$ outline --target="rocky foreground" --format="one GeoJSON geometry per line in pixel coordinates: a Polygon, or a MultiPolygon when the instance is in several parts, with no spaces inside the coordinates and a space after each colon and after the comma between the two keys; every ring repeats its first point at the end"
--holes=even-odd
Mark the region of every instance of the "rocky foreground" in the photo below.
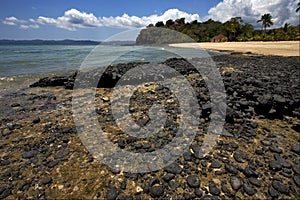
{"type": "MultiPolygon", "coordinates": [[[[45,78],[18,92],[11,92],[0,99],[1,106],[0,127],[1,134],[0,147],[0,198],[54,198],[143,199],[155,198],[168,199],[272,199],[300,199],[300,166],[299,162],[300,148],[300,112],[299,57],[275,57],[228,55],[213,57],[222,76],[227,96],[227,107],[226,122],[224,126],[226,133],[219,138],[209,155],[204,155],[200,152],[210,119],[211,108],[209,107],[210,97],[204,79],[184,59],[171,59],[164,62],[184,75],[196,92],[201,109],[199,131],[189,149],[172,164],[162,169],[148,173],[129,173],[109,168],[93,157],[82,143],[77,133],[72,115],[72,90],[76,74],[60,77],[45,78]]],[[[167,110],[167,120],[163,129],[158,133],[146,139],[135,138],[121,131],[115,123],[110,110],[112,90],[118,80],[126,71],[144,63],[131,63],[109,67],[97,85],[95,100],[97,117],[102,129],[109,133],[108,137],[114,144],[122,149],[138,153],[151,152],[161,148],[170,142],[178,129],[178,123],[181,119],[177,101],[170,90],[154,82],[139,88],[131,98],[130,112],[138,125],[145,126],[149,121],[148,109],[154,102],[160,102],[167,110]]],[[[122,87],[126,89],[131,87],[125,83],[122,87]]],[[[133,77],[135,81],[145,77],[133,77]]]]}

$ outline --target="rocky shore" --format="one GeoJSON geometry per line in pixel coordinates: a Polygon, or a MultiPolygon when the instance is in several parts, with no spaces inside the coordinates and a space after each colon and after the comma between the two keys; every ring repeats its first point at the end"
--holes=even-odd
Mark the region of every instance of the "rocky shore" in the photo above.
{"type": "MultiPolygon", "coordinates": [[[[300,62],[299,57],[288,57],[241,55],[237,54],[212,57],[222,77],[227,96],[227,109],[224,127],[227,133],[221,135],[209,155],[203,156],[200,152],[210,119],[210,96],[203,77],[184,59],[170,59],[162,63],[172,67],[186,77],[195,90],[201,109],[199,131],[189,149],[172,164],[162,169],[148,173],[130,173],[112,169],[95,159],[82,142],[77,133],[72,114],[72,91],[77,73],[65,76],[44,78],[17,92],[7,93],[0,98],[1,117],[0,122],[0,199],[9,198],[19,199],[36,198],[59,199],[63,198],[104,199],[238,199],[300,199],[300,136],[300,86],[299,82],[300,62]]],[[[148,63],[128,63],[108,67],[99,82],[95,82],[99,74],[90,72],[86,77],[91,77],[87,83],[97,86],[94,102],[99,123],[116,147],[138,153],[151,152],[161,148],[170,142],[178,128],[178,123],[181,119],[177,101],[170,90],[154,82],[139,88],[131,98],[130,111],[135,122],[144,127],[149,121],[149,106],[158,101],[166,108],[167,118],[164,128],[158,133],[146,139],[133,137],[121,131],[116,124],[111,113],[111,98],[113,87],[126,71],[148,63]]],[[[152,75],[136,75],[126,82],[120,87],[129,88],[131,81],[137,82],[142,79],[156,80],[157,72],[152,75]]]]}

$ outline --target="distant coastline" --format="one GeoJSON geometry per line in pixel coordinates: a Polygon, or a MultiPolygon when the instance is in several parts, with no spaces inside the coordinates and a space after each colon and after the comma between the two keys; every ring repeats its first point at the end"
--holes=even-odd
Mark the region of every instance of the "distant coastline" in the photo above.
{"type": "Polygon", "coordinates": [[[4,39],[0,40],[0,45],[98,45],[102,43],[98,41],[84,40],[68,40],[70,39],[62,40],[38,40],[40,39],[32,40],[11,40],[4,39]]]}
{"type": "Polygon", "coordinates": [[[61,40],[42,40],[38,39],[32,40],[16,40],[0,39],[0,45],[100,45],[98,44],[105,45],[112,45],[127,46],[131,46],[136,44],[136,41],[103,41],[83,40],[73,40],[69,39],[61,40]]]}

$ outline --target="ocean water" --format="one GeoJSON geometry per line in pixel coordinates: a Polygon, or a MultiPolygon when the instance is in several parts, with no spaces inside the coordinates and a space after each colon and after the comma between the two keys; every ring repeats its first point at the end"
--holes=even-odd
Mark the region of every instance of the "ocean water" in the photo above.
{"type": "Polygon", "coordinates": [[[63,71],[78,70],[85,59],[88,59],[88,55],[93,51],[98,53],[97,59],[97,63],[105,65],[109,64],[135,62],[137,61],[152,62],[161,62],[169,58],[176,57],[183,57],[180,55],[188,55],[191,57],[205,57],[215,55],[218,53],[208,52],[201,50],[165,47],[151,47],[129,46],[118,46],[100,45],[96,46],[76,45],[0,45],[0,79],[4,77],[9,77],[23,75],[28,75],[53,73],[63,71]]]}

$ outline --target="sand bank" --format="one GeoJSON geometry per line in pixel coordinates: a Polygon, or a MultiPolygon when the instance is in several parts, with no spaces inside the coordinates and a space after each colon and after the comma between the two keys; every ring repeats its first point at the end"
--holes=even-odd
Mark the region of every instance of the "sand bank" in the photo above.
{"type": "Polygon", "coordinates": [[[300,56],[300,42],[298,41],[281,41],[279,42],[235,42],[213,43],[185,43],[171,44],[169,45],[174,47],[193,48],[201,48],[211,50],[221,51],[225,51],[244,52],[244,53],[249,52],[256,54],[268,55],[287,56],[300,56]]]}

